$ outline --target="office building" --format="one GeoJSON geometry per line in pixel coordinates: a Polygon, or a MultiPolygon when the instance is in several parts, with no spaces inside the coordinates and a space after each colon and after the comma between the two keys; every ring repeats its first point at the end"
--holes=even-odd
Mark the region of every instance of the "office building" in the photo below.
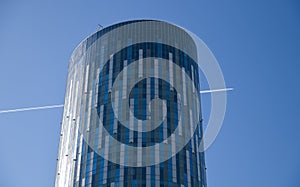
{"type": "Polygon", "coordinates": [[[99,30],[81,42],[72,54],[69,65],[62,124],[55,184],[56,187],[109,186],[129,187],[134,186],[177,186],[206,187],[204,153],[199,151],[199,146],[202,135],[202,129],[199,90],[199,70],[197,62],[197,50],[193,39],[184,29],[164,21],[150,20],[135,20],[119,23],[99,30]]]}

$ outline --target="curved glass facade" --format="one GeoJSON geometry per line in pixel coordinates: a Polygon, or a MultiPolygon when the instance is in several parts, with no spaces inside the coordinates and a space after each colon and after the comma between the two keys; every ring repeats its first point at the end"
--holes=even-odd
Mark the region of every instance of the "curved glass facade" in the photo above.
{"type": "Polygon", "coordinates": [[[206,187],[204,154],[198,150],[202,134],[199,88],[199,76],[197,60],[197,50],[193,40],[184,30],[176,26],[165,22],[153,20],[136,20],[119,23],[103,29],[93,34],[83,41],[74,51],[70,60],[58,158],[55,186],[63,187],[68,186],[179,186],[197,186],[206,187]]]}

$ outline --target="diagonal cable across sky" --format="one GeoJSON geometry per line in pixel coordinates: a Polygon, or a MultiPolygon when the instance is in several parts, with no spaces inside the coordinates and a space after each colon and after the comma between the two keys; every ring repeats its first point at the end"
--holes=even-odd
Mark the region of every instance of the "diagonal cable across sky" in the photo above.
{"type": "MultiPolygon", "coordinates": [[[[63,104],[57,104],[55,105],[40,106],[36,107],[28,107],[13,109],[4,110],[0,110],[0,114],[7,113],[11,113],[27,111],[39,110],[50,109],[56,108],[60,108],[64,106],[63,104]]],[[[227,91],[231,91],[234,89],[232,88],[224,88],[220,89],[206,90],[202,90],[201,89],[200,94],[211,93],[227,91]]]]}

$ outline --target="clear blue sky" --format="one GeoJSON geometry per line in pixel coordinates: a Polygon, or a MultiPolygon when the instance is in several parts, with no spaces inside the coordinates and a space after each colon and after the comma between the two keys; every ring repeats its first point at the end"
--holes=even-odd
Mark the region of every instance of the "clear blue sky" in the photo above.
{"type": "MultiPolygon", "coordinates": [[[[202,38],[213,52],[221,66],[228,86],[233,86],[236,90],[228,93],[228,106],[224,124],[216,141],[206,153],[208,187],[298,187],[300,172],[300,67],[300,3],[296,0],[253,0],[249,1],[233,0],[193,0],[189,1],[163,0],[142,1],[138,0],[112,0],[106,1],[94,0],[52,1],[30,0],[24,1],[0,0],[0,110],[23,107],[57,104],[63,103],[69,57],[79,42],[96,30],[99,24],[106,26],[124,20],[140,18],[150,18],[166,20],[187,28],[202,38]]],[[[62,108],[46,110],[5,114],[0,114],[1,133],[0,138],[0,187],[51,187],[54,183],[62,108]]],[[[209,113],[209,95],[203,95],[203,107],[205,121],[209,113]]],[[[204,83],[201,89],[208,89],[204,83]]]]}

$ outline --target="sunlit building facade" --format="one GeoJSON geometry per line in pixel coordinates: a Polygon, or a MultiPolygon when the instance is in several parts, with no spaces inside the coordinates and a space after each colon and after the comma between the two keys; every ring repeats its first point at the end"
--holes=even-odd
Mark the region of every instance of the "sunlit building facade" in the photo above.
{"type": "Polygon", "coordinates": [[[177,186],[206,187],[204,153],[199,151],[200,140],[203,134],[202,129],[199,90],[199,76],[197,60],[197,49],[191,36],[183,29],[167,22],[152,20],[134,20],[120,23],[101,29],[82,41],[72,54],[69,65],[66,91],[55,184],[56,187],[111,186],[129,187],[134,186],[177,186]]]}

